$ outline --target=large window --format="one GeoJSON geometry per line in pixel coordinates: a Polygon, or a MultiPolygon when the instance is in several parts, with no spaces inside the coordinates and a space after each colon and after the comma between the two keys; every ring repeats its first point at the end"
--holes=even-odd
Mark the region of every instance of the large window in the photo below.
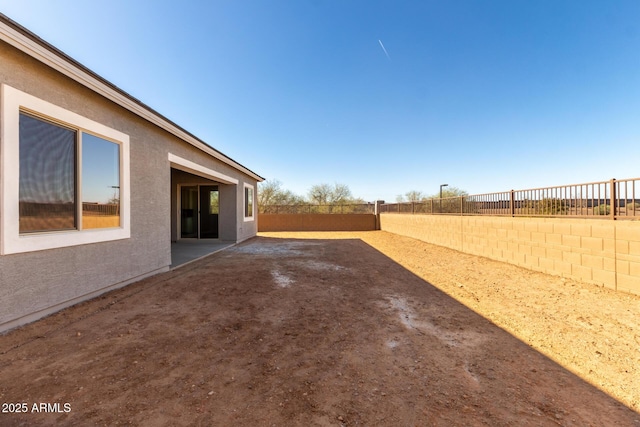
{"type": "Polygon", "coordinates": [[[125,134],[5,85],[2,85],[2,130],[0,140],[2,211],[0,215],[0,254],[23,252],[120,239],[130,237],[129,214],[129,138],[125,134]]]}
{"type": "Polygon", "coordinates": [[[253,186],[246,184],[244,186],[244,217],[245,221],[253,220],[254,216],[254,190],[253,186]]]}
{"type": "Polygon", "coordinates": [[[59,125],[23,112],[20,116],[19,135],[19,153],[20,161],[19,184],[19,229],[21,233],[77,229],[90,229],[116,227],[120,227],[119,199],[120,179],[119,172],[120,154],[119,145],[94,135],[59,125]],[[78,152],[81,153],[81,164],[76,161],[78,152]],[[80,204],[78,195],[82,195],[80,204]]]}

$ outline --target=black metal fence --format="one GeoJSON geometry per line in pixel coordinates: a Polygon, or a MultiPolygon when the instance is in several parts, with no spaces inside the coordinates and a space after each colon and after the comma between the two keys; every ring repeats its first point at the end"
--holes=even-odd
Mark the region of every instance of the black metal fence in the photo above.
{"type": "MultiPolygon", "coordinates": [[[[48,203],[26,202],[20,202],[19,207],[19,211],[20,217],[41,217],[65,215],[75,215],[76,210],[76,206],[73,202],[65,203],[48,203]]],[[[83,215],[100,216],[116,216],[120,214],[120,205],[116,203],[103,204],[101,203],[82,203],[82,211],[83,215]]]]}
{"type": "Polygon", "coordinates": [[[303,204],[291,205],[275,205],[259,206],[259,213],[268,214],[373,214],[375,210],[375,205],[372,203],[368,203],[364,204],[352,204],[330,205],[303,204]]]}
{"type": "Polygon", "coordinates": [[[116,216],[120,214],[120,204],[110,204],[88,203],[83,203],[83,215],[100,216],[116,216]]]}
{"type": "Polygon", "coordinates": [[[441,214],[454,215],[532,216],[551,217],[594,217],[616,219],[640,219],[640,178],[618,180],[614,179],[606,181],[531,189],[471,195],[449,198],[438,198],[417,202],[394,203],[384,204],[379,208],[381,213],[441,214]]]}

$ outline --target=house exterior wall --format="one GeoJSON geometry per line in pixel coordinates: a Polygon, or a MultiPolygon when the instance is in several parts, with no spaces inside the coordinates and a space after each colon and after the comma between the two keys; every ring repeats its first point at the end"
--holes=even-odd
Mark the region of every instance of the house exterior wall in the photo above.
{"type": "Polygon", "coordinates": [[[242,201],[242,185],[233,186],[229,185],[219,186],[219,198],[225,200],[225,207],[220,209],[219,220],[220,225],[219,230],[219,239],[225,241],[241,241],[256,234],[255,232],[249,236],[239,236],[240,227],[244,227],[242,213],[242,208],[238,206],[242,201]],[[224,226],[232,223],[234,227],[224,226]],[[228,209],[232,207],[235,209],[228,209]]]}
{"type": "MultiPolygon", "coordinates": [[[[0,40],[0,84],[4,84],[114,129],[130,137],[130,191],[131,237],[126,239],[0,256],[0,331],[19,325],[111,289],[168,269],[171,262],[171,170],[168,153],[172,153],[238,180],[239,185],[227,185],[233,204],[242,203],[242,184],[246,182],[256,185],[255,179],[212,157],[175,136],[143,119],[5,43],[0,40]]],[[[234,217],[235,223],[229,235],[234,241],[255,236],[257,225],[244,222],[242,209],[237,209],[229,218],[234,217]]]]}
{"type": "Polygon", "coordinates": [[[533,270],[607,287],[616,290],[640,295],[640,221],[615,221],[599,219],[581,219],[466,216],[392,214],[380,214],[381,230],[414,238],[464,252],[518,265],[533,270]]]}
{"type": "Polygon", "coordinates": [[[256,235],[258,231],[258,206],[257,202],[258,198],[257,189],[257,182],[250,182],[246,181],[238,185],[238,191],[236,192],[237,198],[236,204],[240,219],[238,222],[237,235],[236,239],[239,241],[243,241],[256,235]],[[244,203],[244,186],[245,184],[249,185],[253,192],[253,213],[252,218],[245,218],[244,213],[245,206],[244,203]]]}

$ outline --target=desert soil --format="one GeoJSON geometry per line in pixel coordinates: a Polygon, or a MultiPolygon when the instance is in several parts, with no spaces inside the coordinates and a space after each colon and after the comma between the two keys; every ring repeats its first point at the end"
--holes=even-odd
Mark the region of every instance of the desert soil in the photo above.
{"type": "Polygon", "coordinates": [[[1,426],[23,425],[266,426],[412,426],[491,425],[640,426],[640,298],[531,271],[380,231],[353,233],[268,233],[168,273],[152,277],[0,336],[0,401],[3,405],[0,421],[1,426]],[[25,404],[25,413],[14,413],[25,404]]]}

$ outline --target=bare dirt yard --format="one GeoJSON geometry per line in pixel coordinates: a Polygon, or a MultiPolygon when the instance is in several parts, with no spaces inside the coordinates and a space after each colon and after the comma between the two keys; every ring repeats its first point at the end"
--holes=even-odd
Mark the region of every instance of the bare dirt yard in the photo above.
{"type": "Polygon", "coordinates": [[[265,426],[481,426],[533,425],[538,426],[640,426],[640,298],[542,274],[379,231],[354,233],[268,233],[166,274],[155,276],[0,336],[0,426],[24,425],[265,426]]]}

